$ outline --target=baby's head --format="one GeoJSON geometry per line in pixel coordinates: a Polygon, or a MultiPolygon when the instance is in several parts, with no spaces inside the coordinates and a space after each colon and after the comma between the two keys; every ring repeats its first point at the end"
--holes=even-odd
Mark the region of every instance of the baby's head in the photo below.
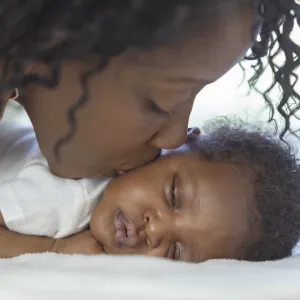
{"type": "Polygon", "coordinates": [[[177,150],[167,151],[156,161],[117,178],[109,184],[91,218],[91,230],[96,239],[103,245],[106,252],[110,254],[137,254],[162,257],[186,261],[199,262],[216,258],[240,259],[254,261],[279,259],[290,255],[299,238],[300,232],[300,169],[295,158],[287,147],[259,130],[240,124],[223,121],[213,123],[207,135],[197,140],[188,142],[177,150]]]}

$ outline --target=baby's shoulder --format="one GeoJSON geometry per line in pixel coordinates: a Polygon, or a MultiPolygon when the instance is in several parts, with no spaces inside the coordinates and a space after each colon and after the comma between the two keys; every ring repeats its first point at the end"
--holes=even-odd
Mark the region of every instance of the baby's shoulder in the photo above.
{"type": "Polygon", "coordinates": [[[13,179],[25,166],[32,157],[37,157],[40,153],[33,128],[29,125],[23,126],[6,121],[2,121],[0,124],[0,181],[13,179]]]}

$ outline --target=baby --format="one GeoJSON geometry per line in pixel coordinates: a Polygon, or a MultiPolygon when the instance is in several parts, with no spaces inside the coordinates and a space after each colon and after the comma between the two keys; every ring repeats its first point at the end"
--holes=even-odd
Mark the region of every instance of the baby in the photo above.
{"type": "MultiPolygon", "coordinates": [[[[141,168],[129,172],[110,181],[94,179],[70,180],[55,177],[47,170],[49,185],[39,177],[39,173],[24,172],[31,164],[42,168],[44,172],[47,168],[38,152],[27,162],[22,176],[16,175],[17,180],[2,181],[0,207],[3,228],[0,232],[0,257],[10,257],[28,252],[41,252],[54,251],[60,253],[79,253],[136,254],[161,257],[192,262],[201,262],[216,258],[239,259],[254,261],[279,259],[290,255],[299,238],[300,232],[300,170],[296,159],[290,152],[289,148],[255,128],[251,128],[239,123],[232,123],[222,120],[211,124],[206,131],[208,135],[188,140],[184,146],[172,151],[163,151],[159,159],[141,168]],[[23,187],[13,198],[14,188],[8,189],[7,184],[16,184],[23,180],[23,187]],[[85,230],[90,222],[89,229],[70,237],[66,236],[85,230]],[[39,180],[45,183],[35,186],[39,180]]],[[[7,150],[16,161],[19,154],[14,153],[15,146],[7,150]]]]}

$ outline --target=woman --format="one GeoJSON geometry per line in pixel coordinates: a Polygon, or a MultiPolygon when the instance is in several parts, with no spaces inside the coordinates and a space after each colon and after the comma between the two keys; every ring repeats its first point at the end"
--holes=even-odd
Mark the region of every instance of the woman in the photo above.
{"type": "MultiPolygon", "coordinates": [[[[299,5],[293,0],[213,0],[209,1],[193,0],[101,0],[67,0],[61,1],[39,0],[15,1],[5,0],[0,3],[0,49],[2,74],[1,89],[1,99],[2,109],[13,95],[20,93],[19,101],[25,108],[33,124],[42,151],[53,173],[59,176],[73,178],[114,175],[142,165],[154,159],[162,148],[169,149],[178,147],[185,141],[189,117],[196,94],[207,85],[220,77],[243,57],[248,49],[253,50],[247,57],[255,62],[256,73],[251,82],[253,87],[263,70],[263,58],[267,57],[272,67],[276,81],[284,91],[278,110],[287,122],[282,136],[289,130],[289,118],[297,111],[300,98],[293,88],[293,73],[299,65],[299,48],[289,37],[295,20],[299,19],[299,5]],[[286,57],[286,65],[277,67],[270,52],[276,49],[275,38],[286,57]],[[290,107],[288,98],[296,100],[296,106],[290,107]]],[[[273,111],[274,107],[266,93],[264,97],[273,111]]]]}

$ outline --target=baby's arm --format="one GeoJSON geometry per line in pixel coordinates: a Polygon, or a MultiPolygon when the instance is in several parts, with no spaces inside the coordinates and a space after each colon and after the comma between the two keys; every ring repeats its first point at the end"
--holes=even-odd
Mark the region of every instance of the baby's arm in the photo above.
{"type": "Polygon", "coordinates": [[[6,228],[5,224],[4,219],[0,212],[0,258],[10,258],[24,254],[29,253],[54,252],[56,241],[50,238],[44,237],[25,235],[10,231],[6,228]]]}
{"type": "Polygon", "coordinates": [[[102,246],[94,239],[91,233],[87,230],[72,236],[60,239],[54,239],[47,237],[20,234],[12,231],[6,228],[3,216],[0,211],[0,258],[10,258],[29,253],[37,253],[52,252],[66,254],[78,254],[95,255],[104,253],[102,246]]]}

